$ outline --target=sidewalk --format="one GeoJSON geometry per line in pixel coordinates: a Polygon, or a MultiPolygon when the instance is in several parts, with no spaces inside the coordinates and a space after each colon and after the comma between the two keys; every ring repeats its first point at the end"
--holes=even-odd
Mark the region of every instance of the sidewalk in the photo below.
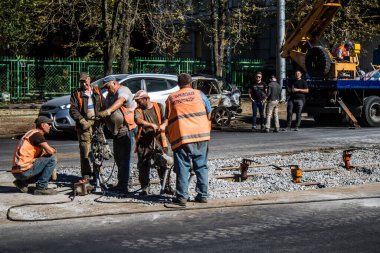
{"type": "Polygon", "coordinates": [[[330,188],[302,191],[285,192],[240,198],[228,199],[210,199],[209,203],[203,204],[192,202],[188,202],[186,209],[170,208],[164,207],[164,202],[169,201],[169,197],[159,196],[153,196],[141,197],[136,195],[132,196],[116,198],[92,194],[84,196],[77,196],[72,202],[70,198],[71,194],[71,188],[67,186],[58,188],[60,194],[53,196],[35,196],[31,194],[18,193],[18,190],[12,185],[13,177],[8,173],[1,173],[0,178],[0,224],[5,224],[15,222],[7,220],[7,213],[9,208],[13,207],[9,213],[12,219],[23,221],[32,221],[79,218],[96,216],[115,215],[125,215],[137,213],[144,213],[163,212],[183,210],[183,211],[190,210],[216,208],[235,207],[253,205],[271,205],[288,204],[306,202],[335,201],[360,198],[367,199],[366,204],[371,204],[370,198],[380,197],[380,183],[353,186],[336,188],[330,188]],[[20,207],[14,207],[14,205],[33,204],[20,207]],[[63,202],[65,203],[53,204],[58,202],[63,202]]]}

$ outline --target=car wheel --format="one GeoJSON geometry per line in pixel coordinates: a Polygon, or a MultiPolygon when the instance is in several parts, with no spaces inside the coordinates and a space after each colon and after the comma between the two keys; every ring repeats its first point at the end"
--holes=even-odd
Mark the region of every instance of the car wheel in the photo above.
{"type": "Polygon", "coordinates": [[[363,118],[367,125],[373,127],[379,127],[380,125],[380,97],[376,96],[369,96],[371,97],[367,97],[364,101],[363,112],[363,118]]]}
{"type": "Polygon", "coordinates": [[[229,110],[225,107],[218,107],[214,109],[212,113],[212,121],[217,127],[228,126],[230,125],[231,119],[231,114],[229,110]]]}

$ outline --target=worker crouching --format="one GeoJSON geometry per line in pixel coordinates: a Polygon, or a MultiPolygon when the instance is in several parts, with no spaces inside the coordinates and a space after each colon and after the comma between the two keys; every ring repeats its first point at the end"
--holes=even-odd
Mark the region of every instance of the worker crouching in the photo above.
{"type": "Polygon", "coordinates": [[[48,188],[48,183],[55,169],[57,161],[55,154],[57,153],[56,149],[50,146],[44,137],[44,135],[49,133],[52,126],[52,120],[45,116],[40,116],[35,120],[36,128],[29,131],[21,138],[15,150],[13,158],[13,164],[11,172],[16,179],[13,183],[22,193],[28,193],[28,184],[36,182],[36,188],[34,192],[35,195],[53,195],[58,194],[56,190],[48,188]]]}
{"type": "MultiPolygon", "coordinates": [[[[162,104],[150,101],[150,97],[146,91],[141,90],[136,93],[134,98],[138,106],[135,110],[135,121],[138,126],[138,131],[136,137],[136,150],[138,157],[138,161],[137,165],[139,173],[139,181],[141,185],[141,195],[146,195],[150,194],[149,190],[150,186],[150,176],[151,160],[155,158],[155,153],[167,154],[167,148],[168,146],[164,130],[160,127],[164,121],[164,109],[162,104]]],[[[165,171],[169,168],[160,163],[157,167],[161,185],[164,180],[165,171]]],[[[167,183],[164,187],[164,193],[173,194],[167,179],[167,183]]]]}

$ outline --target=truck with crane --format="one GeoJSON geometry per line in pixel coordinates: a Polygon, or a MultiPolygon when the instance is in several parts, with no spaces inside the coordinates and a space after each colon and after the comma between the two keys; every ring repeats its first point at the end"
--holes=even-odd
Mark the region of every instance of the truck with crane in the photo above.
{"type": "MultiPolygon", "coordinates": [[[[313,5],[311,11],[306,14],[304,18],[294,18],[290,20],[287,27],[288,32],[281,49],[281,56],[285,58],[289,58],[294,62],[306,73],[309,90],[304,110],[309,116],[313,116],[316,121],[329,121],[338,119],[342,119],[345,115],[352,121],[355,126],[359,126],[359,122],[368,126],[375,127],[380,127],[380,88],[379,69],[372,71],[370,74],[364,75],[360,73],[358,56],[360,53],[361,48],[360,44],[354,44],[349,56],[346,57],[342,60],[335,58],[332,53],[328,49],[321,45],[321,40],[323,33],[332,21],[335,15],[342,6],[341,0],[316,0],[313,5]]],[[[306,1],[304,1],[296,12],[296,14],[305,13],[306,5],[306,1]]],[[[291,80],[284,80],[285,87],[291,80]]]]}

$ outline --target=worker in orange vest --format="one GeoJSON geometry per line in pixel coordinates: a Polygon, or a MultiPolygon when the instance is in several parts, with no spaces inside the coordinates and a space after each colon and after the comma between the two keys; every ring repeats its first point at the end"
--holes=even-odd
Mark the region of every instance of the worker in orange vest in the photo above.
{"type": "Polygon", "coordinates": [[[88,73],[82,72],[79,77],[80,87],[71,93],[70,102],[70,107],[69,111],[70,115],[76,122],[76,131],[79,142],[80,158],[81,172],[82,178],[79,182],[87,183],[93,175],[93,180],[95,180],[94,174],[92,171],[90,163],[89,155],[91,147],[93,130],[93,126],[95,122],[94,118],[98,113],[99,111],[103,110],[103,97],[99,88],[91,85],[91,80],[88,73]]]}
{"type": "Polygon", "coordinates": [[[113,75],[106,77],[103,81],[103,89],[107,89],[108,93],[105,102],[105,106],[106,110],[99,112],[98,116],[101,118],[105,118],[106,126],[113,136],[113,147],[114,157],[118,170],[118,184],[112,188],[115,190],[124,193],[128,193],[128,185],[130,176],[132,159],[132,152],[135,140],[136,125],[134,119],[134,111],[136,107],[136,103],[133,99],[133,95],[128,87],[121,85],[113,75]]]}
{"type": "Polygon", "coordinates": [[[353,43],[349,41],[350,42],[343,43],[340,45],[338,47],[335,51],[334,53],[334,57],[339,60],[343,60],[345,56],[346,57],[350,56],[350,51],[353,47],[353,43]]]}
{"type": "Polygon", "coordinates": [[[28,184],[36,182],[36,188],[34,192],[35,195],[54,195],[58,193],[57,191],[48,187],[48,183],[55,169],[57,161],[56,156],[57,150],[49,145],[44,137],[44,135],[49,133],[51,128],[53,120],[45,116],[40,116],[35,120],[36,128],[29,131],[21,138],[15,150],[13,157],[13,163],[11,172],[16,179],[13,183],[21,192],[26,193],[28,192],[28,184]]]}
{"type": "Polygon", "coordinates": [[[208,153],[208,143],[210,139],[211,125],[211,108],[210,103],[206,96],[200,91],[192,88],[192,79],[190,75],[181,73],[178,77],[178,83],[180,90],[170,94],[166,101],[166,118],[165,122],[161,127],[162,132],[167,125],[167,135],[173,151],[174,159],[174,167],[176,171],[176,196],[171,204],[166,204],[167,207],[185,207],[189,197],[188,191],[189,179],[189,174],[191,167],[191,162],[197,179],[196,188],[197,194],[194,200],[200,203],[207,203],[208,193],[208,169],[207,165],[208,153]]]}
{"type": "MultiPolygon", "coordinates": [[[[141,191],[140,195],[144,196],[150,194],[150,175],[151,161],[155,153],[156,152],[167,154],[168,146],[164,130],[160,132],[160,127],[164,120],[164,107],[162,104],[150,101],[150,97],[146,91],[141,90],[136,93],[134,98],[138,106],[135,110],[135,121],[138,126],[138,130],[136,136],[136,150],[138,157],[137,167],[139,171],[139,179],[141,186],[141,191]]],[[[167,167],[162,165],[157,167],[158,174],[162,185],[167,167]]],[[[168,194],[173,194],[168,181],[166,181],[164,192],[168,194]]]]}

